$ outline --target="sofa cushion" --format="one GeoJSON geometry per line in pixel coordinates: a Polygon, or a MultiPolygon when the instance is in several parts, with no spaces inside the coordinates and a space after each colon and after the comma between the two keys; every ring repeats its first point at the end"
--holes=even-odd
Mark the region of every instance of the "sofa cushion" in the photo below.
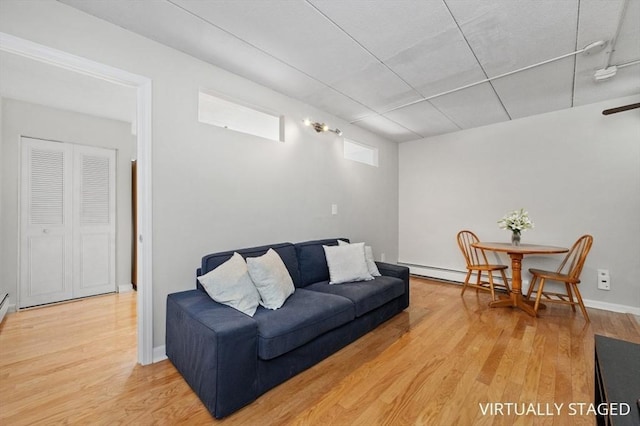
{"type": "Polygon", "coordinates": [[[328,281],[318,282],[305,287],[306,289],[323,293],[337,295],[345,297],[351,300],[355,305],[355,316],[359,317],[376,308],[379,307],[404,293],[404,281],[398,278],[385,276],[381,276],[369,281],[361,281],[336,285],[330,285],[328,281]]]}
{"type": "Polygon", "coordinates": [[[310,341],[324,333],[355,319],[354,304],[349,300],[340,296],[303,289],[297,289],[278,310],[268,310],[260,306],[253,317],[258,325],[258,356],[265,360],[272,359],[290,351],[310,341]]]}
{"type": "Polygon", "coordinates": [[[210,254],[203,257],[198,275],[203,275],[214,269],[231,258],[235,251],[245,258],[262,256],[271,248],[276,251],[284,263],[295,285],[298,286],[300,281],[300,277],[296,252],[294,245],[290,243],[281,243],[269,245],[210,254]]]}
{"type": "MultiPolygon", "coordinates": [[[[304,287],[312,283],[329,280],[329,270],[327,264],[323,245],[329,246],[333,246],[337,245],[337,239],[326,239],[322,240],[309,241],[295,244],[300,272],[300,281],[299,283],[294,280],[296,287],[304,287]]],[[[349,242],[345,237],[339,239],[349,242]]]]}

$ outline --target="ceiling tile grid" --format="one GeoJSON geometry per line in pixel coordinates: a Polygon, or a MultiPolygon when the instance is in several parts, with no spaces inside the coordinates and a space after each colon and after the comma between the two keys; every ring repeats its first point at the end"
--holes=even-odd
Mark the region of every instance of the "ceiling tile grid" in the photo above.
{"type": "Polygon", "coordinates": [[[466,129],[483,126],[509,120],[509,117],[492,87],[489,83],[484,83],[470,88],[435,98],[430,101],[433,105],[449,117],[453,117],[456,124],[462,129],[466,129]]]}
{"type": "Polygon", "coordinates": [[[640,93],[640,65],[632,61],[640,61],[640,0],[422,0],[242,0],[111,0],[58,0],[64,3],[196,57],[333,114],[389,139],[400,142],[518,118],[612,98],[640,93]],[[595,71],[609,65],[623,65],[610,80],[598,83],[593,78],[595,71]],[[611,41],[617,35],[616,43],[586,56],[575,52],[598,40],[611,41]]]}
{"type": "Polygon", "coordinates": [[[171,0],[176,4],[181,6],[216,26],[228,32],[302,71],[326,83],[341,79],[355,70],[362,70],[376,61],[356,44],[347,34],[336,30],[334,25],[303,0],[274,1],[270,0],[245,0],[241,1],[227,0],[206,1],[196,0],[171,0]]]}
{"type": "Polygon", "coordinates": [[[575,51],[578,0],[546,1],[518,0],[495,0],[478,2],[474,0],[456,0],[447,2],[464,35],[488,76],[492,77],[575,51]]]}
{"type": "Polygon", "coordinates": [[[416,133],[424,137],[447,133],[460,130],[460,128],[429,102],[420,102],[404,108],[384,114],[384,116],[398,123],[416,133]]]}
{"type": "Polygon", "coordinates": [[[515,119],[557,110],[568,108],[572,106],[574,58],[570,57],[501,78],[492,82],[494,87],[511,118],[515,119]]]}

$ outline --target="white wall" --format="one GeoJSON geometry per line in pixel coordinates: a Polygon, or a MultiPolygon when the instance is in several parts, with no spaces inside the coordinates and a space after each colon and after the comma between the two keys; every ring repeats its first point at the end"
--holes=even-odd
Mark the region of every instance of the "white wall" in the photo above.
{"type": "Polygon", "coordinates": [[[193,288],[196,268],[203,254],[212,252],[268,243],[340,236],[371,243],[377,256],[384,252],[388,261],[397,260],[398,186],[398,148],[395,144],[332,116],[227,72],[56,2],[1,1],[0,6],[0,30],[7,33],[151,78],[153,83],[153,209],[154,347],[164,345],[166,295],[172,292],[193,288]],[[197,122],[197,100],[199,88],[207,88],[282,114],[286,117],[285,143],[272,142],[197,122]],[[318,134],[302,125],[302,120],[308,116],[342,129],[347,137],[379,148],[380,166],[376,168],[342,159],[342,138],[332,134],[318,134]],[[331,216],[331,203],[338,204],[339,215],[331,216]]]}
{"type": "Polygon", "coordinates": [[[19,186],[20,140],[21,136],[109,148],[117,150],[117,164],[116,200],[117,216],[116,243],[116,285],[129,285],[131,281],[131,242],[132,238],[131,205],[131,160],[135,143],[135,137],[131,135],[131,127],[129,123],[82,114],[5,98],[2,99],[3,140],[2,177],[4,198],[2,198],[3,212],[0,229],[3,235],[1,260],[4,284],[9,294],[12,305],[16,304],[18,291],[19,203],[19,186]]]}
{"type": "MultiPolygon", "coordinates": [[[[584,299],[640,309],[640,109],[608,116],[601,115],[601,110],[640,101],[637,96],[599,103],[401,144],[399,150],[399,224],[399,261],[443,269],[465,270],[465,263],[454,239],[458,231],[465,228],[473,230],[484,240],[508,242],[511,234],[498,228],[497,221],[507,212],[524,207],[535,224],[535,229],[522,233],[523,242],[569,247],[580,235],[588,233],[594,236],[594,244],[583,271],[581,289],[584,299]],[[611,274],[611,291],[597,290],[596,268],[608,268],[611,274]]],[[[523,271],[532,266],[554,268],[562,257],[524,257],[523,271]]],[[[434,275],[448,273],[444,271],[431,270],[434,275]]],[[[529,279],[528,271],[522,278],[529,279]]]]}

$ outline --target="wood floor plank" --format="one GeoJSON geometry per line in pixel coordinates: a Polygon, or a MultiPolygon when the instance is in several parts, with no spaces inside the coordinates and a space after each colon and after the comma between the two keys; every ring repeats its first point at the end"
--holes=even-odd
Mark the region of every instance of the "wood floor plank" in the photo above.
{"type": "Polygon", "coordinates": [[[411,277],[411,307],[322,362],[273,389],[248,406],[222,420],[214,419],[168,360],[144,367],[136,365],[136,293],[109,295],[9,314],[0,326],[0,425],[60,424],[87,424],[190,425],[195,424],[286,425],[537,425],[594,424],[591,416],[570,416],[567,409],[555,416],[520,415],[504,410],[482,413],[493,404],[511,404],[593,402],[593,346],[595,333],[640,343],[640,326],[635,316],[590,309],[591,324],[586,322],[579,311],[574,314],[568,306],[551,305],[535,319],[518,310],[488,307],[489,293],[467,291],[461,298],[459,285],[411,277]]]}

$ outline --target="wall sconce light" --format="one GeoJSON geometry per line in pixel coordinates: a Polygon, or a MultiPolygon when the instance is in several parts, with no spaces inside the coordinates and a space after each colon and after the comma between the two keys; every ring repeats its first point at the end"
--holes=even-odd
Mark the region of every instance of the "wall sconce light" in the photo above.
{"type": "Polygon", "coordinates": [[[303,121],[306,126],[308,126],[313,127],[315,131],[319,133],[322,132],[332,132],[338,135],[338,136],[342,136],[343,132],[339,129],[330,129],[328,125],[324,123],[314,122],[310,121],[308,118],[303,121]]]}

